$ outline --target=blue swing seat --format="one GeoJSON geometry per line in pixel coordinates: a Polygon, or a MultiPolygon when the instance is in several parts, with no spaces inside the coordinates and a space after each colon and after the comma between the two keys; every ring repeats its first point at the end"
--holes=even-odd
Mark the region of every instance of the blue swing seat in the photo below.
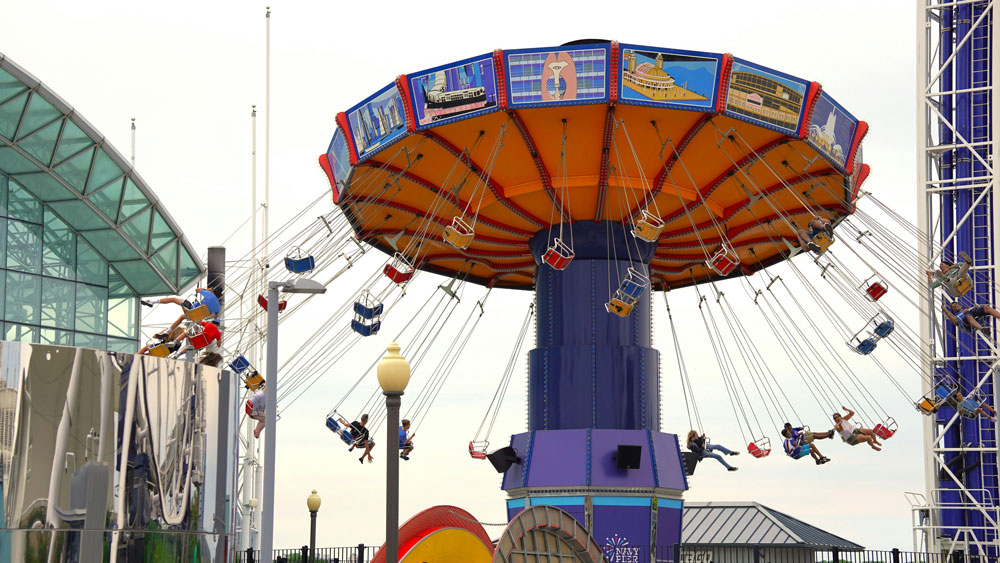
{"type": "Polygon", "coordinates": [[[877,345],[875,339],[870,337],[865,339],[858,343],[855,349],[859,353],[863,355],[868,355],[873,352],[877,345]]]}
{"type": "Polygon", "coordinates": [[[793,450],[791,454],[788,455],[794,459],[799,459],[810,455],[810,444],[805,444],[800,446],[793,450]]]}
{"type": "Polygon", "coordinates": [[[227,365],[231,370],[237,374],[242,374],[250,365],[248,360],[242,355],[238,355],[227,365]]]}
{"type": "Polygon", "coordinates": [[[982,403],[970,397],[966,397],[959,406],[958,409],[962,416],[969,419],[974,419],[979,415],[976,411],[980,408],[982,403]]]}
{"type": "Polygon", "coordinates": [[[315,258],[310,255],[309,256],[297,258],[291,257],[285,257],[284,261],[286,269],[292,273],[299,274],[305,273],[311,271],[315,268],[315,258]]]}
{"type": "Polygon", "coordinates": [[[369,324],[364,323],[357,319],[353,319],[351,323],[351,327],[354,331],[363,336],[370,336],[377,333],[381,326],[381,322],[379,321],[369,324]]]}
{"type": "Polygon", "coordinates": [[[873,332],[877,337],[884,338],[888,336],[893,332],[894,328],[894,322],[891,320],[887,320],[877,325],[873,332]]]}
{"type": "Polygon", "coordinates": [[[340,439],[348,445],[354,445],[354,439],[346,428],[342,427],[333,416],[328,416],[326,422],[326,426],[340,437],[340,439]]]}
{"type": "Polygon", "coordinates": [[[636,301],[640,298],[644,290],[649,284],[649,279],[641,274],[633,268],[629,267],[625,277],[622,281],[618,290],[623,296],[636,301]]]}
{"type": "Polygon", "coordinates": [[[956,388],[946,384],[941,384],[935,389],[935,393],[942,401],[942,402],[950,400],[957,390],[956,388]]]}
{"type": "Polygon", "coordinates": [[[354,303],[354,311],[357,316],[369,320],[381,315],[383,312],[384,307],[382,303],[373,306],[362,302],[361,300],[354,303]]]}

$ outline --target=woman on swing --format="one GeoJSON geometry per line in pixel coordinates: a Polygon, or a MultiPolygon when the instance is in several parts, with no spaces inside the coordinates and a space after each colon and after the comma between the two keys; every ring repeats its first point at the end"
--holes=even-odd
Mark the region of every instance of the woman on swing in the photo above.
{"type": "Polygon", "coordinates": [[[835,423],[834,429],[841,435],[843,441],[849,445],[853,446],[862,443],[867,443],[870,447],[876,451],[881,451],[881,446],[872,430],[858,426],[857,428],[849,420],[854,416],[855,412],[845,406],[841,408],[849,414],[843,415],[839,413],[833,413],[833,419],[835,423]]]}
{"type": "Polygon", "coordinates": [[[719,444],[710,444],[706,445],[707,439],[704,434],[699,435],[696,430],[690,430],[687,436],[687,448],[696,455],[699,461],[707,456],[717,460],[729,471],[735,471],[739,468],[728,464],[722,456],[713,452],[718,451],[725,455],[739,455],[739,452],[732,451],[719,444]]]}

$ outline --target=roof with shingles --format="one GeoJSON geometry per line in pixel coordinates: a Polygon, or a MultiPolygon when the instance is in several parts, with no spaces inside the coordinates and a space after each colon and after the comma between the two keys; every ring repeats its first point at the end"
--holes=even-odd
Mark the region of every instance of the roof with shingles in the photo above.
{"type": "Polygon", "coordinates": [[[824,549],[835,547],[844,550],[864,550],[862,546],[813,526],[788,515],[755,502],[685,502],[684,507],[682,531],[682,542],[687,545],[741,546],[756,545],[770,545],[824,549]]]}

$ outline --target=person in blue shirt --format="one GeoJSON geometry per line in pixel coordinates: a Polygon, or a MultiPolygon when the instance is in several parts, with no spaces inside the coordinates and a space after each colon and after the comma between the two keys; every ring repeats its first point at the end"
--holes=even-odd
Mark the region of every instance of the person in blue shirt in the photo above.
{"type": "Polygon", "coordinates": [[[804,427],[793,427],[790,423],[786,422],[781,433],[786,439],[785,450],[787,455],[792,455],[789,451],[788,443],[789,439],[793,445],[792,448],[794,450],[796,446],[801,446],[806,444],[810,445],[810,455],[817,460],[817,464],[825,463],[831,460],[820,454],[813,443],[815,439],[822,439],[833,438],[836,432],[832,429],[825,432],[812,432],[804,427]]]}
{"type": "MultiPolygon", "coordinates": [[[[192,302],[190,300],[175,296],[156,299],[140,300],[141,304],[145,306],[151,307],[155,304],[174,304],[179,305],[186,309],[193,309],[203,305],[207,306],[213,318],[218,318],[221,312],[221,307],[220,298],[215,289],[196,288],[195,292],[198,297],[198,301],[192,302]]],[[[182,314],[179,318],[172,323],[168,330],[156,335],[158,338],[171,332],[179,326],[187,318],[182,314]]]]}
{"type": "Polygon", "coordinates": [[[988,317],[992,317],[1000,319],[1000,312],[988,305],[978,305],[964,309],[958,301],[953,301],[942,305],[942,308],[948,320],[955,324],[965,332],[971,333],[984,330],[983,324],[987,321],[988,317]]]}
{"type": "Polygon", "coordinates": [[[794,438],[789,428],[783,428],[780,433],[785,439],[783,443],[785,454],[795,459],[799,458],[803,448],[808,446],[809,450],[809,454],[815,461],[817,465],[825,464],[831,460],[819,452],[815,444],[805,443],[805,433],[800,433],[794,438]]]}
{"type": "Polygon", "coordinates": [[[408,419],[403,419],[399,428],[399,448],[403,450],[400,454],[400,459],[409,460],[409,455],[414,448],[412,441],[413,437],[415,437],[415,433],[411,434],[407,434],[411,424],[408,419]]]}
{"type": "Polygon", "coordinates": [[[829,221],[820,217],[813,217],[807,225],[808,229],[799,229],[796,233],[800,243],[801,248],[816,252],[820,252],[820,247],[812,241],[816,235],[822,232],[825,233],[832,239],[834,235],[833,226],[829,221]]]}

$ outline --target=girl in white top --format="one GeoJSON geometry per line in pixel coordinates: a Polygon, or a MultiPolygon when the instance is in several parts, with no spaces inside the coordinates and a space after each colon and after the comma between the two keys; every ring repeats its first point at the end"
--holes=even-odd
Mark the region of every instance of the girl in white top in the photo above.
{"type": "Polygon", "coordinates": [[[840,413],[834,413],[833,418],[835,425],[835,429],[841,436],[843,441],[852,446],[863,442],[868,444],[871,448],[877,451],[881,451],[880,444],[876,436],[871,429],[867,429],[859,426],[857,428],[853,423],[849,421],[855,413],[850,409],[842,405],[842,409],[848,413],[842,417],[840,413]]]}
{"type": "Polygon", "coordinates": [[[248,402],[250,407],[249,417],[258,421],[254,431],[254,437],[259,438],[260,432],[265,428],[265,407],[266,401],[265,388],[262,386],[251,398],[248,402]]]}

